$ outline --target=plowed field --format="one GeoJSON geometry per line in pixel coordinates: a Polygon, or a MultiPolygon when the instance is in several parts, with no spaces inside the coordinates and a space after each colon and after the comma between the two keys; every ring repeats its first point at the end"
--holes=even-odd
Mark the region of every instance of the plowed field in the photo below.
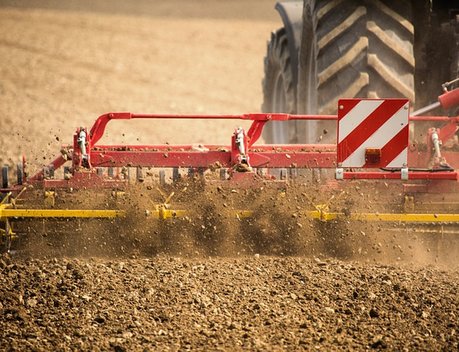
{"type": "MultiPolygon", "coordinates": [[[[185,255],[169,250],[148,256],[136,254],[107,257],[80,255],[54,258],[51,250],[44,256],[4,256],[0,258],[0,349],[30,351],[73,350],[98,351],[255,350],[264,351],[381,349],[410,351],[459,350],[459,260],[455,257],[441,258],[434,247],[425,246],[420,250],[407,239],[402,246],[390,246],[388,241],[375,242],[369,247],[378,255],[360,254],[361,244],[349,241],[348,255],[339,257],[315,247],[310,252],[291,250],[295,255],[269,252],[258,254],[256,250],[213,254],[194,248],[185,255]]],[[[260,111],[264,48],[271,32],[281,24],[270,0],[183,0],[126,2],[122,1],[21,1],[2,0],[0,6],[0,162],[14,164],[22,153],[27,154],[31,167],[36,167],[58,155],[60,143],[71,143],[74,130],[79,126],[90,126],[97,116],[108,111],[179,113],[239,113],[260,111]]],[[[229,143],[235,121],[206,124],[202,122],[165,124],[157,121],[137,123],[128,122],[110,125],[105,141],[152,143],[229,143]]],[[[220,238],[235,231],[223,225],[218,229],[220,238]]],[[[320,232],[317,242],[331,242],[326,232],[320,232]]],[[[309,235],[309,227],[295,219],[303,234],[309,235]]],[[[279,221],[274,237],[286,236],[279,221]]]]}

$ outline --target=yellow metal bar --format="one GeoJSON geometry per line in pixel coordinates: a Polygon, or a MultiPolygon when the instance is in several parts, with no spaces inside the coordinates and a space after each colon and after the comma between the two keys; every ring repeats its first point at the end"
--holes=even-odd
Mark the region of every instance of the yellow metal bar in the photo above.
{"type": "Polygon", "coordinates": [[[0,219],[15,218],[108,218],[125,217],[125,211],[115,210],[101,210],[61,209],[4,209],[0,208],[0,219]]]}
{"type": "Polygon", "coordinates": [[[355,214],[351,214],[351,219],[354,220],[373,221],[396,222],[422,222],[426,223],[447,222],[459,222],[459,214],[417,214],[413,213],[409,214],[398,213],[400,214],[382,213],[381,214],[375,213],[357,213],[355,214]]]}
{"type": "MultiPolygon", "coordinates": [[[[148,212],[148,216],[156,219],[160,219],[164,220],[174,218],[181,218],[187,216],[191,214],[189,211],[185,210],[167,209],[161,206],[156,209],[156,210],[148,212]]],[[[253,211],[249,210],[234,210],[232,213],[234,218],[241,219],[248,218],[253,216],[253,211]]]]}
{"type": "Polygon", "coordinates": [[[317,219],[323,221],[329,221],[339,219],[345,219],[355,221],[378,222],[403,222],[410,223],[414,222],[431,223],[437,223],[441,222],[450,223],[459,223],[459,214],[436,214],[396,213],[352,213],[348,215],[337,212],[330,212],[315,210],[317,211],[309,211],[304,214],[313,219],[317,219]]]}
{"type": "MultiPolygon", "coordinates": [[[[344,219],[354,221],[379,222],[425,223],[459,223],[459,214],[441,214],[389,213],[356,213],[346,214],[338,212],[328,212],[319,208],[319,210],[309,211],[304,212],[305,216],[323,221],[329,221],[339,219],[344,219]]],[[[126,212],[122,210],[97,210],[75,209],[19,209],[11,208],[6,204],[0,204],[0,220],[15,218],[117,218],[126,216],[126,212]]],[[[181,218],[193,213],[186,210],[168,209],[164,206],[157,206],[155,210],[147,211],[148,217],[164,220],[175,218],[181,218]]],[[[233,210],[232,214],[235,218],[240,219],[248,218],[253,216],[253,211],[249,210],[233,210]]]]}

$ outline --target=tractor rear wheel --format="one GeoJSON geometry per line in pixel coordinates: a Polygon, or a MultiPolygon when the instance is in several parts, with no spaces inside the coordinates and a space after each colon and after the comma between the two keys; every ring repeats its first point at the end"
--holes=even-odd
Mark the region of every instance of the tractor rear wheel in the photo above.
{"type": "MultiPolygon", "coordinates": [[[[455,16],[457,17],[453,23],[454,43],[455,45],[453,50],[452,65],[451,69],[452,79],[457,78],[459,78],[459,16],[455,16]]],[[[459,88],[459,84],[455,84],[457,85],[455,86],[459,88]]]]}
{"type": "MultiPolygon", "coordinates": [[[[290,54],[288,47],[288,42],[287,35],[284,28],[282,28],[272,33],[270,42],[268,43],[267,54],[264,61],[265,78],[262,83],[263,89],[263,100],[262,111],[276,113],[294,113],[296,109],[296,91],[293,79],[290,54]]],[[[263,131],[263,137],[266,143],[272,143],[281,144],[292,143],[296,136],[295,125],[295,121],[289,122],[269,122],[265,127],[263,131]]]]}
{"type": "MultiPolygon", "coordinates": [[[[345,1],[341,0],[310,0],[305,3],[303,18],[302,48],[300,53],[299,102],[299,112],[311,114],[336,114],[338,98],[364,97],[371,98],[406,97],[414,104],[414,71],[415,65],[413,45],[414,41],[414,28],[411,21],[411,2],[402,0],[345,1]]],[[[335,123],[319,123],[314,131],[307,131],[308,141],[315,142],[332,139],[323,137],[325,132],[335,129],[335,123]]],[[[334,132],[327,135],[334,138],[334,132]]]]}

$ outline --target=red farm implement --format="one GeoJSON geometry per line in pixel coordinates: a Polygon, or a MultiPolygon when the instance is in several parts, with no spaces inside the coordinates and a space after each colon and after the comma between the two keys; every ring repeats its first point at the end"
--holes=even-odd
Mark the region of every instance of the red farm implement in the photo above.
{"type": "Polygon", "coordinates": [[[422,228],[442,232],[457,232],[459,228],[459,149],[458,136],[459,116],[420,116],[439,106],[450,111],[459,105],[459,89],[441,95],[439,103],[411,114],[408,99],[340,99],[336,115],[293,115],[273,113],[233,115],[176,115],[120,113],[108,113],[99,117],[90,129],[79,127],[74,135],[72,144],[63,146],[59,155],[38,173],[29,176],[25,161],[18,165],[16,182],[10,185],[9,168],[3,167],[0,212],[2,240],[8,251],[14,239],[31,232],[33,220],[38,220],[43,225],[64,221],[68,224],[85,219],[104,219],[111,223],[132,213],[122,204],[132,191],[140,186],[147,191],[141,194],[148,200],[136,205],[137,220],[143,223],[172,221],[192,218],[198,208],[192,198],[209,189],[222,194],[222,198],[213,198],[212,202],[222,202],[224,210],[219,208],[219,216],[229,216],[241,221],[257,216],[260,207],[277,204],[277,196],[257,201],[255,195],[272,188],[277,195],[282,194],[288,206],[281,211],[275,208],[271,215],[324,223],[337,221],[375,223],[378,227],[387,224],[422,228]],[[225,119],[252,121],[249,130],[238,128],[229,136],[229,145],[99,145],[108,122],[133,119],[204,119],[208,120],[225,119]],[[337,121],[337,141],[331,144],[257,145],[264,126],[272,121],[293,121],[337,121]],[[414,141],[410,137],[420,121],[425,128],[422,141],[414,141]],[[79,194],[85,194],[85,201],[68,201],[79,194]],[[94,201],[101,192],[105,199],[98,203],[94,201]],[[228,199],[228,193],[237,195],[237,201],[228,199]],[[180,193],[187,193],[186,199],[180,199],[180,193]]]}

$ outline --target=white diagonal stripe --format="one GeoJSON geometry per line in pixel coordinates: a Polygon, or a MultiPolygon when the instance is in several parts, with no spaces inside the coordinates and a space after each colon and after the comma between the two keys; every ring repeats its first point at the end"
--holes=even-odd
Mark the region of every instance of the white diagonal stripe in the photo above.
{"type": "Polygon", "coordinates": [[[402,152],[387,165],[387,167],[392,168],[399,168],[404,166],[404,164],[407,165],[408,149],[409,148],[405,148],[402,152]]]}
{"type": "MultiPolygon", "coordinates": [[[[382,148],[398,133],[408,124],[408,109],[405,109],[406,105],[404,105],[388,120],[377,130],[345,160],[342,162],[343,167],[362,167],[365,163],[365,150],[368,148],[382,148]]],[[[406,142],[408,145],[408,140],[406,142]]]]}
{"type": "Polygon", "coordinates": [[[339,121],[339,138],[338,142],[340,143],[343,140],[359,125],[372,113],[385,101],[383,100],[362,100],[339,121]]]}

